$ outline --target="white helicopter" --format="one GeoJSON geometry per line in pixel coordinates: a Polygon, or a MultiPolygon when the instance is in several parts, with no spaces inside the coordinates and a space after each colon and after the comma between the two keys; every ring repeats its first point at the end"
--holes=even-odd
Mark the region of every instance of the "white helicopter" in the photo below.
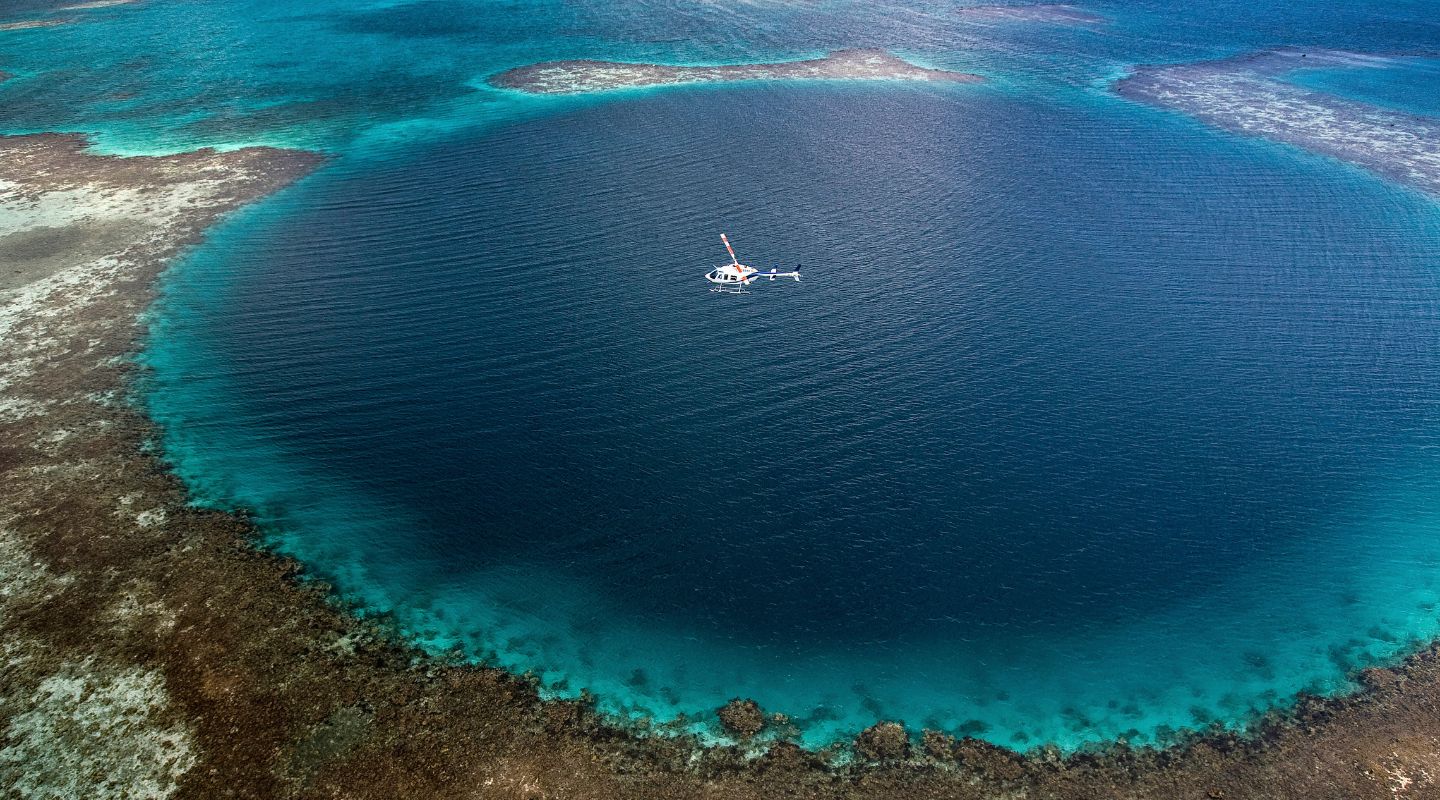
{"type": "Polygon", "coordinates": [[[705,275],[706,279],[716,285],[711,291],[735,293],[742,293],[749,284],[759,277],[766,277],[770,279],[790,277],[798,282],[800,278],[799,270],[782,273],[773,268],[767,273],[763,272],[739,262],[726,234],[722,233],[721,237],[732,260],[731,264],[717,267],[705,275]]]}

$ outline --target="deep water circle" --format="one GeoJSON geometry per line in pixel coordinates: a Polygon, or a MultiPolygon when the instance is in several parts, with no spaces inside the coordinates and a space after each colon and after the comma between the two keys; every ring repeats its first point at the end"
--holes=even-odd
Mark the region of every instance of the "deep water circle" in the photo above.
{"type": "Polygon", "coordinates": [[[321,176],[283,217],[237,226],[173,277],[148,358],[157,370],[150,406],[169,431],[167,449],[202,498],[257,509],[285,548],[372,605],[394,610],[419,639],[541,674],[555,691],[596,690],[608,710],[639,715],[705,714],[736,694],[795,715],[813,745],[887,717],[1012,744],[1158,741],[1185,727],[1238,723],[1302,690],[1343,690],[1347,672],[1434,634],[1440,341],[1436,207],[1326,162],[1113,101],[1080,108],[1021,102],[982,91],[845,87],[665,91],[417,149],[411,159],[321,176]],[[700,276],[723,258],[722,230],[754,266],[802,269],[804,283],[762,283],[744,297],[711,294],[700,276]]]}

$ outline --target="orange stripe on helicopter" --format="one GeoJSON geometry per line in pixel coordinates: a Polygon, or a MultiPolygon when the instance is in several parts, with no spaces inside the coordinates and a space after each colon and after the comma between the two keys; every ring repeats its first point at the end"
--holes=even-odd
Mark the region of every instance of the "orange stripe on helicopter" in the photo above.
{"type": "Polygon", "coordinates": [[[733,265],[737,267],[741,267],[726,234],[722,233],[721,236],[727,250],[731,256],[733,265]]]}

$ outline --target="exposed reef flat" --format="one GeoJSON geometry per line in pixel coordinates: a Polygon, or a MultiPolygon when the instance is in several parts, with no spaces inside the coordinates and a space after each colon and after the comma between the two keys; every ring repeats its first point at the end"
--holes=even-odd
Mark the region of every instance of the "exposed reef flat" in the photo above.
{"type": "Polygon", "coordinates": [[[1015,753],[976,741],[881,721],[858,737],[849,760],[803,751],[785,740],[795,732],[785,719],[741,698],[716,711],[738,743],[706,747],[686,735],[643,736],[605,721],[584,702],[541,702],[533,683],[501,671],[426,657],[398,640],[381,622],[361,620],[336,603],[325,585],[300,579],[300,566],[255,550],[255,531],[243,517],[188,508],[182,487],[144,447],[153,431],[123,398],[134,375],[129,359],[159,271],[220,216],[305,174],[320,162],[314,155],[263,148],[148,158],[91,156],[75,136],[0,137],[0,567],[0,783],[13,797],[156,798],[735,798],[1118,798],[1197,800],[1204,798],[1427,798],[1440,792],[1440,650],[1427,648],[1396,669],[1363,672],[1364,692],[1342,700],[1303,699],[1294,713],[1263,720],[1250,738],[1216,733],[1161,752],[1117,747],[1100,754],[1015,753]]]}
{"type": "Polygon", "coordinates": [[[986,5],[962,7],[954,12],[960,17],[968,21],[987,23],[1021,22],[1058,24],[1065,25],[1092,25],[1105,23],[1109,20],[1104,17],[1067,4],[1034,4],[1032,5],[986,5]]]}
{"type": "MultiPolygon", "coordinates": [[[[80,20],[73,17],[49,17],[41,19],[27,19],[4,22],[0,22],[0,32],[46,28],[72,24],[80,20]]],[[[56,12],[69,12],[95,10],[119,6],[135,4],[140,0],[89,0],[89,2],[81,2],[54,7],[51,11],[56,12]]]]}
{"type": "Polygon", "coordinates": [[[494,86],[539,94],[570,94],[688,83],[776,80],[902,80],[960,82],[978,82],[984,79],[976,75],[920,67],[882,50],[840,50],[818,59],[783,62],[703,66],[686,66],[582,60],[547,62],[512,69],[494,76],[490,81],[494,86]]]}
{"type": "Polygon", "coordinates": [[[1440,196],[1440,120],[1388,110],[1293,85],[1280,78],[1287,72],[1302,68],[1383,65],[1385,58],[1338,51],[1287,49],[1259,53],[1236,58],[1190,64],[1142,67],[1116,84],[1117,91],[1124,97],[1188,114],[1214,126],[1240,134],[1279,141],[1354,164],[1382,176],[1440,196]]]}
{"type": "MultiPolygon", "coordinates": [[[[171,520],[188,516],[151,467],[138,460],[139,422],[123,405],[124,355],[132,348],[139,314],[151,298],[154,279],[165,263],[223,214],[295,179],[319,162],[313,155],[260,148],[221,154],[207,151],[163,158],[114,159],[90,155],[79,136],[42,135],[0,138],[0,487],[0,751],[0,783],[18,797],[168,797],[208,748],[206,727],[181,694],[177,669],[187,657],[182,627],[194,621],[153,560],[165,547],[187,547],[187,539],[171,520]]],[[[189,569],[182,557],[171,568],[189,569]]]]}
{"type": "Polygon", "coordinates": [[[82,2],[61,6],[58,10],[65,11],[88,10],[135,4],[140,0],[90,0],[90,2],[82,2]]]}

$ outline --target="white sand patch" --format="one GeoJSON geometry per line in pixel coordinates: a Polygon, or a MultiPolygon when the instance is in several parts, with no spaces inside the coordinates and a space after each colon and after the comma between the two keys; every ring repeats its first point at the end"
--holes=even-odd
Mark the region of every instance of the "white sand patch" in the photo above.
{"type": "Polygon", "coordinates": [[[74,432],[66,428],[57,428],[45,434],[41,437],[41,441],[46,444],[53,445],[57,445],[62,443],[73,437],[74,432]]]}
{"type": "Polygon", "coordinates": [[[162,507],[158,507],[141,512],[135,516],[135,520],[138,525],[143,528],[147,528],[160,525],[164,523],[166,519],[166,510],[162,507]]]}
{"type": "MultiPolygon", "coordinates": [[[[109,391],[85,393],[81,398],[86,402],[106,406],[114,406],[123,405],[120,391],[111,390],[109,391]]],[[[108,427],[110,421],[104,419],[102,427],[108,427]]]]}
{"type": "Polygon", "coordinates": [[[165,197],[165,193],[145,192],[135,188],[116,188],[104,190],[88,188],[78,188],[48,191],[37,195],[19,193],[12,184],[0,183],[0,236],[40,228],[58,228],[81,222],[94,221],[107,218],[118,219],[141,213],[151,213],[162,207],[159,201],[165,197]]]}
{"type": "Polygon", "coordinates": [[[1420,798],[1433,796],[1436,783],[1430,771],[1425,768],[1425,762],[1434,763],[1440,753],[1431,748],[1428,752],[1408,752],[1403,756],[1397,752],[1393,752],[1380,765],[1380,774],[1393,798],[1420,798]]]}
{"type": "Polygon", "coordinates": [[[154,634],[162,634],[172,630],[177,626],[178,618],[175,611],[158,600],[145,600],[141,598],[154,595],[145,584],[133,583],[119,599],[109,606],[104,613],[104,618],[117,627],[126,629],[147,631],[154,634]]]}
{"type": "MultiPolygon", "coordinates": [[[[0,181],[0,236],[73,226],[143,222],[152,227],[148,235],[126,245],[150,245],[164,243],[183,214],[223,199],[225,182],[204,179],[144,188],[84,187],[29,193],[13,182],[0,181]]],[[[118,251],[96,258],[81,258],[51,274],[8,292],[0,291],[0,341],[13,342],[12,331],[20,321],[66,314],[112,292],[111,285],[136,267],[135,261],[118,251]]]]}
{"type": "MultiPolygon", "coordinates": [[[[495,765],[492,776],[484,778],[482,785],[487,788],[498,788],[508,795],[541,798],[549,796],[541,785],[539,777],[530,766],[513,762],[509,760],[505,760],[495,765]]],[[[555,794],[569,794],[569,792],[558,792],[555,794]]],[[[567,787],[573,789],[578,787],[567,787]]]]}
{"type": "Polygon", "coordinates": [[[47,410],[47,404],[18,398],[0,396],[0,422],[13,422],[44,414],[47,410]]]}
{"type": "Polygon", "coordinates": [[[118,500],[118,508],[115,513],[122,518],[132,518],[139,527],[146,528],[161,525],[167,520],[167,512],[163,506],[152,507],[143,509],[137,512],[134,507],[145,498],[145,494],[133,491],[122,496],[118,500]]]}
{"type": "MultiPolygon", "coordinates": [[[[26,285],[15,291],[0,308],[0,340],[20,344],[10,332],[23,320],[58,316],[67,304],[70,310],[89,304],[106,293],[101,287],[107,286],[118,277],[121,265],[116,258],[109,256],[66,269],[26,285]],[[62,295],[66,303],[55,303],[62,295]]],[[[23,343],[37,349],[44,340],[33,339],[23,343]]]]}
{"type": "Polygon", "coordinates": [[[42,681],[28,698],[5,698],[6,711],[12,714],[6,733],[8,744],[0,753],[0,785],[8,785],[15,798],[85,798],[89,800],[119,800],[123,798],[166,798],[174,793],[179,778],[196,762],[191,734],[183,726],[167,724],[159,719],[168,701],[161,676],[153,670],[107,668],[88,661],[70,663],[42,681]]]}
{"type": "Polygon", "coordinates": [[[13,673],[25,667],[41,654],[43,649],[41,645],[33,639],[16,635],[8,635],[0,639],[0,668],[13,673]]]}

